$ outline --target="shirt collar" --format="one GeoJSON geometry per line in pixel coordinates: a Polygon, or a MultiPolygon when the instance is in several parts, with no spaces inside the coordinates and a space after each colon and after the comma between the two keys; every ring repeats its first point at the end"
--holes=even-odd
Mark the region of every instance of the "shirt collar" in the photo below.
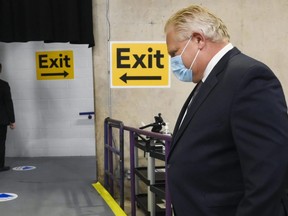
{"type": "Polygon", "coordinates": [[[233,45],[230,43],[228,44],[224,47],[211,59],[206,68],[204,72],[203,79],[202,77],[202,82],[206,82],[205,81],[210,73],[211,73],[212,70],[215,66],[226,53],[232,49],[233,49],[233,45]]]}

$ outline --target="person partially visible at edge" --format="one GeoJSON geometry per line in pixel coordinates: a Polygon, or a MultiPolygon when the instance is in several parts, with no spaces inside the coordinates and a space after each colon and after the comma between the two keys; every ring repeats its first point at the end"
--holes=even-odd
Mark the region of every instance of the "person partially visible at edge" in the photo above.
{"type": "Polygon", "coordinates": [[[180,10],[170,17],[165,26],[167,48],[171,58],[171,65],[174,75],[183,82],[193,82],[197,84],[184,104],[174,128],[171,147],[167,160],[168,183],[174,214],[178,216],[281,216],[288,215],[288,202],[284,187],[288,182],[287,176],[288,166],[288,122],[286,101],[280,82],[271,70],[264,64],[244,54],[231,44],[227,28],[221,19],[204,8],[197,5],[193,5],[180,10]]]}
{"type": "MultiPolygon", "coordinates": [[[[12,129],[16,128],[15,121],[15,117],[13,103],[11,95],[10,88],[9,84],[7,82],[0,79],[0,172],[9,170],[10,168],[9,166],[5,166],[5,152],[6,146],[5,146],[7,131],[7,126],[8,126],[12,129]]],[[[0,74],[2,70],[2,66],[0,62],[0,74]]]]}

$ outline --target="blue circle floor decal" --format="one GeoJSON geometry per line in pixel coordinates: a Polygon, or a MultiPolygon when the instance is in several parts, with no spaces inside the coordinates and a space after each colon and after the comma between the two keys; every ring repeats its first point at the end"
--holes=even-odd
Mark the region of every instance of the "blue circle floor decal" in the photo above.
{"type": "Polygon", "coordinates": [[[13,170],[16,171],[27,171],[32,170],[37,168],[34,166],[20,166],[18,167],[14,167],[13,170]]]}
{"type": "Polygon", "coordinates": [[[17,194],[11,193],[0,193],[0,202],[10,201],[15,199],[19,196],[17,194]]]}

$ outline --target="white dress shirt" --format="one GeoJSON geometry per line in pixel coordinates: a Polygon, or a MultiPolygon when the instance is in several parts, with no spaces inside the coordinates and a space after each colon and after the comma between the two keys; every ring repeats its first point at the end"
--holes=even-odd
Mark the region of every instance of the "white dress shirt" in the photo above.
{"type": "MultiPolygon", "coordinates": [[[[233,49],[233,45],[230,43],[224,47],[211,59],[206,68],[203,74],[202,82],[204,83],[208,76],[211,72],[215,66],[221,59],[226,53],[232,49],[233,49]]],[[[179,127],[180,128],[187,113],[188,107],[190,107],[190,105],[193,99],[194,95],[193,95],[190,102],[189,103],[185,112],[182,119],[180,124],[179,127]]]]}
{"type": "Polygon", "coordinates": [[[224,47],[211,59],[206,68],[203,75],[202,82],[204,83],[206,79],[215,66],[226,53],[232,49],[233,49],[233,45],[230,43],[228,44],[224,47]]]}

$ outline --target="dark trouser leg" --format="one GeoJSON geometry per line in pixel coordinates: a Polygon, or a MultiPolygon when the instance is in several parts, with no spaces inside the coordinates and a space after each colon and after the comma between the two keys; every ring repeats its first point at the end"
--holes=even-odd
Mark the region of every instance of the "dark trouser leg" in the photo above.
{"type": "Polygon", "coordinates": [[[5,163],[5,144],[7,131],[7,127],[6,125],[4,126],[1,125],[0,128],[0,168],[3,167],[4,167],[5,163]]]}

